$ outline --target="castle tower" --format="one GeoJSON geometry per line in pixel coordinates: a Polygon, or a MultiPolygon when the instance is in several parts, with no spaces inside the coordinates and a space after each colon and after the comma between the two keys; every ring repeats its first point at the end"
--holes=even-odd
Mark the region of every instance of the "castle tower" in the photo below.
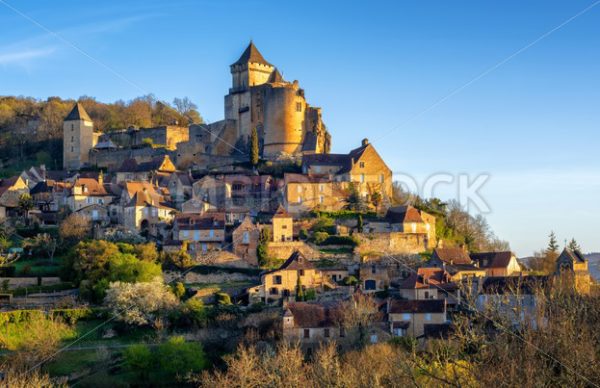
{"type": "Polygon", "coordinates": [[[89,161],[89,152],[94,145],[93,122],[81,104],[77,103],[72,110],[66,117],[63,124],[63,168],[66,170],[79,170],[83,165],[89,161]]]}
{"type": "Polygon", "coordinates": [[[225,119],[236,121],[237,131],[238,137],[250,135],[252,127],[251,95],[250,88],[256,86],[266,83],[274,70],[274,66],[267,62],[252,42],[250,43],[238,60],[229,67],[232,75],[232,88],[230,88],[229,93],[225,98],[225,119]]]}

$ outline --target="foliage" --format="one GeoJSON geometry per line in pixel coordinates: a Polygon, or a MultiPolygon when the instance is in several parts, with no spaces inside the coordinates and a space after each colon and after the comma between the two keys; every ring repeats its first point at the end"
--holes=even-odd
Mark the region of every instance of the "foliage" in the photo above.
{"type": "Polygon", "coordinates": [[[581,248],[578,243],[575,239],[576,238],[572,238],[568,244],[568,249],[572,251],[581,251],[581,248]]]}
{"type": "MultiPolygon", "coordinates": [[[[101,301],[110,282],[149,282],[158,277],[162,277],[161,266],[153,262],[143,261],[129,253],[124,253],[119,249],[119,245],[101,240],[94,240],[87,242],[80,242],[64,262],[66,277],[71,279],[79,286],[83,296],[95,301],[101,301]]],[[[128,245],[121,245],[125,250],[129,250],[128,245]]]]}
{"type": "Polygon", "coordinates": [[[70,246],[84,239],[89,236],[91,230],[91,226],[88,218],[78,213],[73,213],[66,217],[67,218],[60,223],[59,231],[59,235],[63,242],[64,242],[70,246]]]}
{"type": "Polygon", "coordinates": [[[205,306],[201,299],[195,298],[190,298],[185,302],[183,310],[185,314],[189,316],[194,324],[202,328],[206,323],[208,316],[208,314],[205,306]]]}
{"type": "Polygon", "coordinates": [[[143,379],[146,377],[153,366],[153,357],[152,353],[150,349],[147,345],[143,344],[134,344],[125,349],[123,353],[124,361],[128,369],[134,372],[139,372],[140,377],[143,379]]]}
{"type": "Polygon", "coordinates": [[[37,370],[32,371],[25,368],[21,365],[0,365],[0,368],[4,373],[2,381],[3,386],[14,388],[21,388],[42,387],[46,388],[63,387],[64,385],[59,383],[55,383],[51,381],[48,375],[37,370]]]}
{"type": "Polygon", "coordinates": [[[345,209],[348,210],[356,211],[360,212],[364,212],[368,210],[368,206],[363,198],[360,194],[357,188],[355,183],[351,182],[348,187],[346,196],[345,201],[346,202],[345,209]]]}
{"type": "Polygon", "coordinates": [[[348,246],[355,247],[359,245],[359,241],[356,237],[352,236],[344,236],[332,235],[334,236],[329,236],[323,241],[318,245],[344,245],[348,246]]]}
{"type": "Polygon", "coordinates": [[[37,255],[42,253],[47,255],[50,260],[52,261],[57,248],[57,243],[56,239],[52,237],[49,233],[40,233],[34,237],[25,239],[22,244],[24,249],[29,249],[33,253],[37,255]]]}
{"type": "Polygon", "coordinates": [[[226,293],[222,292],[219,292],[215,294],[216,303],[219,305],[231,305],[232,303],[230,295],[226,293]]]}
{"type": "Polygon", "coordinates": [[[353,286],[358,284],[358,279],[355,277],[351,275],[350,276],[346,276],[342,281],[344,285],[349,286],[353,286]]]}
{"type": "Polygon", "coordinates": [[[165,315],[176,307],[178,303],[176,298],[166,285],[158,278],[150,282],[127,283],[121,282],[110,283],[104,299],[104,303],[119,320],[131,325],[136,325],[141,326],[155,323],[155,319],[165,315]]]}
{"type": "Polygon", "coordinates": [[[336,228],[335,224],[334,219],[329,217],[320,216],[312,223],[311,230],[313,233],[322,232],[329,234],[336,234],[336,228]]]}
{"type": "Polygon", "coordinates": [[[262,267],[266,266],[270,259],[268,256],[268,244],[271,240],[271,236],[270,229],[266,228],[262,228],[260,231],[258,244],[257,247],[257,256],[259,265],[262,267]]]}
{"type": "Polygon", "coordinates": [[[555,233],[552,231],[550,232],[548,246],[546,250],[549,253],[558,253],[559,247],[555,233]]]}
{"type": "Polygon", "coordinates": [[[359,336],[359,343],[364,344],[368,330],[375,321],[380,318],[380,314],[377,303],[368,295],[360,293],[355,293],[350,300],[344,303],[342,311],[343,317],[342,319],[344,326],[350,329],[357,329],[359,336]]]}
{"type": "Polygon", "coordinates": [[[329,237],[329,234],[326,232],[315,232],[313,235],[313,240],[315,244],[320,245],[324,243],[329,237]]]}
{"type": "Polygon", "coordinates": [[[170,338],[164,343],[159,346],[157,353],[158,363],[163,371],[177,378],[182,378],[191,372],[196,372],[200,371],[208,366],[208,362],[202,346],[198,343],[185,342],[184,338],[176,336],[170,338]]]}
{"type": "Polygon", "coordinates": [[[175,296],[179,299],[181,300],[185,295],[186,290],[184,284],[181,282],[177,282],[176,284],[172,286],[172,291],[175,296]]]}

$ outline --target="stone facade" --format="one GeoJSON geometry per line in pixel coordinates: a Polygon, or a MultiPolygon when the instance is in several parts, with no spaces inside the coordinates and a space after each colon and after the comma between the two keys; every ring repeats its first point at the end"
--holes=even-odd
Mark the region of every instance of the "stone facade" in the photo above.
{"type": "Polygon", "coordinates": [[[392,232],[382,233],[354,233],[353,236],[356,236],[360,242],[355,251],[360,254],[376,253],[399,254],[417,254],[426,251],[431,247],[428,244],[428,239],[426,234],[414,233],[392,232]]]}
{"type": "Polygon", "coordinates": [[[63,125],[63,168],[70,171],[79,169],[85,164],[89,162],[89,155],[90,151],[97,142],[97,135],[94,134],[93,127],[93,123],[89,116],[81,104],[77,103],[69,114],[65,119],[63,125]]]}
{"type": "Polygon", "coordinates": [[[232,232],[232,241],[233,253],[255,267],[258,265],[257,248],[260,235],[260,230],[252,221],[249,217],[246,217],[242,223],[232,232]]]}

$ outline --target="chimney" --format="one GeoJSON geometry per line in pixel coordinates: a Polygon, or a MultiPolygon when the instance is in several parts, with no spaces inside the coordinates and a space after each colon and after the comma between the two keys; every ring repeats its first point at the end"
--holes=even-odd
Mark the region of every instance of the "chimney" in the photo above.
{"type": "Polygon", "coordinates": [[[98,176],[98,182],[100,186],[103,186],[104,182],[103,176],[103,172],[101,170],[98,176]]]}
{"type": "Polygon", "coordinates": [[[364,138],[361,143],[363,147],[364,146],[365,146],[369,144],[369,142],[368,138],[364,138]]]}

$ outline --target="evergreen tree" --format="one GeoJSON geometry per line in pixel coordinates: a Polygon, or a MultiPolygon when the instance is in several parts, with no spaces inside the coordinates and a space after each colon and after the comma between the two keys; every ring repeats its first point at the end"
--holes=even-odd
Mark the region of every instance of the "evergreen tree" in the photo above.
{"type": "Polygon", "coordinates": [[[550,239],[548,244],[547,251],[549,253],[558,253],[559,247],[557,239],[555,234],[552,230],[549,236],[550,239]]]}
{"type": "Polygon", "coordinates": [[[299,275],[297,279],[296,294],[296,301],[303,301],[304,299],[304,288],[303,290],[301,279],[299,275]]]}
{"type": "Polygon", "coordinates": [[[259,145],[257,129],[256,128],[252,128],[251,135],[250,161],[253,167],[257,166],[259,161],[259,145]]]}
{"type": "Polygon", "coordinates": [[[358,214],[357,225],[358,232],[361,232],[362,234],[363,228],[363,219],[362,214],[358,214]]]}
{"type": "Polygon", "coordinates": [[[573,237],[568,244],[568,249],[572,251],[580,251],[581,249],[579,245],[575,239],[573,237]]]}

